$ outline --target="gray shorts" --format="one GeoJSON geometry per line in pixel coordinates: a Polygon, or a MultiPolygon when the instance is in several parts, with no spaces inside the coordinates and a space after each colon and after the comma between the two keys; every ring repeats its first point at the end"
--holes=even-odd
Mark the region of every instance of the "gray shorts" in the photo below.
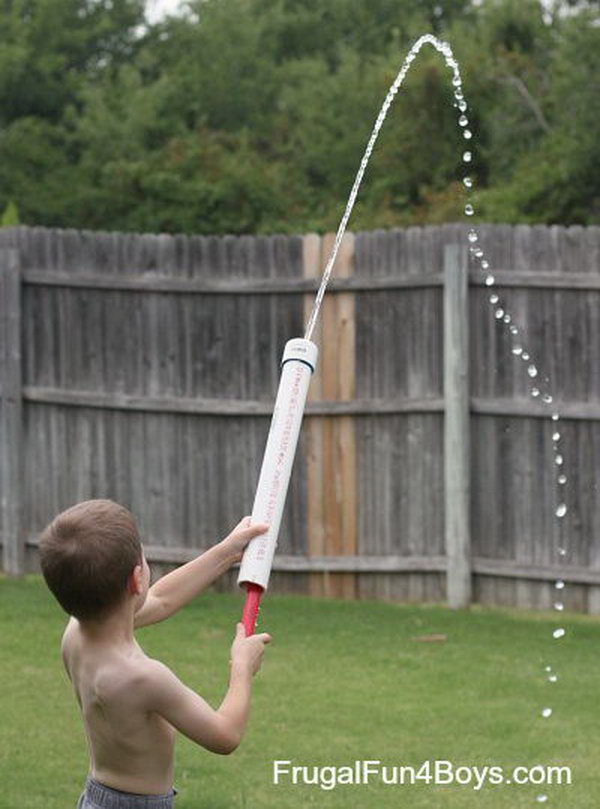
{"type": "Polygon", "coordinates": [[[100,783],[88,775],[84,790],[79,798],[76,809],[173,809],[174,805],[173,800],[178,791],[174,786],[169,793],[158,795],[146,795],[121,791],[100,783]]]}

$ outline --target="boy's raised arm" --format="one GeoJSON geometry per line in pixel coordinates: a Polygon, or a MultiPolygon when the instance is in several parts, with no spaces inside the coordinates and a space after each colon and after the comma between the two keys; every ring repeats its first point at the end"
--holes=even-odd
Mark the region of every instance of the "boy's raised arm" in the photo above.
{"type": "Polygon", "coordinates": [[[200,696],[182,683],[170,669],[159,661],[150,660],[141,685],[143,703],[146,710],[158,713],[188,738],[212,752],[226,755],[232,752],[239,746],[245,730],[249,713],[252,677],[259,670],[265,646],[271,639],[267,632],[246,638],[243,624],[237,623],[236,636],[231,648],[230,675],[228,690],[219,709],[215,710],[200,696]]]}
{"type": "Polygon", "coordinates": [[[160,622],[168,617],[165,604],[150,589],[145,601],[134,615],[134,629],[160,622]]]}
{"type": "Polygon", "coordinates": [[[226,571],[235,563],[240,561],[245,547],[251,539],[267,530],[269,525],[262,523],[250,525],[250,516],[245,516],[227,537],[191,561],[175,569],[161,578],[148,591],[158,598],[165,606],[166,613],[163,617],[169,617],[188,603],[226,571]]]}
{"type": "Polygon", "coordinates": [[[239,743],[236,729],[227,718],[223,717],[195,692],[182,683],[176,675],[160,661],[151,660],[142,687],[144,693],[146,709],[160,714],[174,727],[192,741],[213,752],[224,755],[231,753],[239,743]]]}

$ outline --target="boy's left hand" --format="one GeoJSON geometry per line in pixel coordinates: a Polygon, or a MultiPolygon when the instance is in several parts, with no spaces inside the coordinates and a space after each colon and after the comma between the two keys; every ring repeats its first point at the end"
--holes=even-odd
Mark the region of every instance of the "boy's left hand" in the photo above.
{"type": "Polygon", "coordinates": [[[251,524],[251,516],[247,514],[238,524],[226,538],[222,540],[222,544],[233,554],[233,563],[241,561],[245,547],[255,537],[266,532],[270,526],[266,523],[259,523],[251,524]]]}

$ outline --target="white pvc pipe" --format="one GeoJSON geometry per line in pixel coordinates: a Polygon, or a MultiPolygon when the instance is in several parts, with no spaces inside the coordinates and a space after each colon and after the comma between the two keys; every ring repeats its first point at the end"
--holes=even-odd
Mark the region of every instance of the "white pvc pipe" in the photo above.
{"type": "Polygon", "coordinates": [[[302,338],[293,338],[286,343],[282,359],[282,371],[251,516],[251,523],[269,523],[269,530],[253,539],[247,546],[241,563],[237,583],[241,586],[247,583],[259,584],[263,589],[267,588],[300,429],[311,375],[316,367],[318,348],[312,341],[302,338]]]}

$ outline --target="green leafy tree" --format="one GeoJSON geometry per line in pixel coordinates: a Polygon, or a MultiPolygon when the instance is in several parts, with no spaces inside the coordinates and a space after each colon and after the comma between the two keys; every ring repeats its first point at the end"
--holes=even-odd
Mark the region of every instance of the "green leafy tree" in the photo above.
{"type": "Polygon", "coordinates": [[[490,220],[505,219],[509,221],[560,223],[566,224],[599,222],[600,218],[600,145],[596,134],[600,131],[600,101],[594,81],[589,80],[600,71],[600,28],[592,22],[598,18],[594,11],[585,11],[580,17],[564,20],[560,25],[561,35],[553,54],[549,69],[553,79],[547,90],[548,125],[534,148],[520,154],[511,173],[511,182],[503,187],[493,184],[483,195],[484,212],[490,220]]]}
{"type": "Polygon", "coordinates": [[[19,224],[19,216],[17,207],[13,200],[10,200],[3,213],[0,222],[0,227],[11,227],[19,224]]]}
{"type": "MultiPolygon", "coordinates": [[[[9,0],[0,9],[0,206],[16,199],[22,222],[52,226],[164,232],[219,233],[301,232],[336,228],[377,113],[411,43],[428,30],[449,41],[462,70],[474,156],[468,170],[475,184],[477,212],[488,221],[597,223],[600,214],[597,136],[600,111],[593,78],[600,68],[600,33],[598,3],[543,4],[538,0],[489,0],[477,6],[470,0],[259,0],[190,0],[187,13],[149,26],[144,19],[144,0],[9,0]]],[[[464,203],[462,139],[449,71],[440,55],[425,45],[391,108],[367,171],[350,225],[356,229],[460,220],[464,203]]]]}

